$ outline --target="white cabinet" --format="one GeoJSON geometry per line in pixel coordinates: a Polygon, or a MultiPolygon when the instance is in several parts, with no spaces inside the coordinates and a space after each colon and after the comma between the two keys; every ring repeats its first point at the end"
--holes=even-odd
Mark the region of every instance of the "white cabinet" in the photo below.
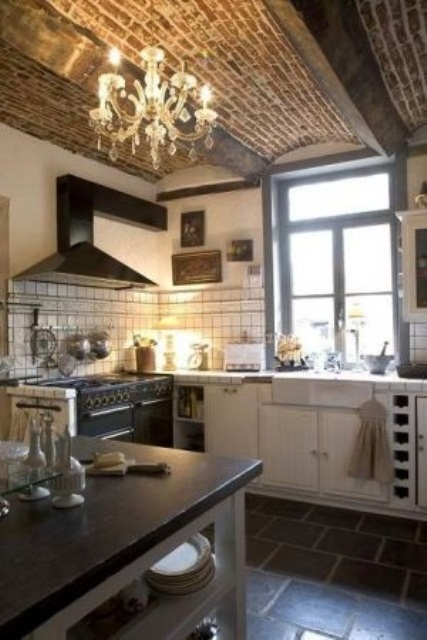
{"type": "Polygon", "coordinates": [[[427,398],[417,398],[417,426],[416,430],[417,442],[416,446],[417,452],[417,502],[419,507],[427,507],[427,398]]]}
{"type": "Polygon", "coordinates": [[[205,437],[205,450],[210,453],[241,458],[258,458],[258,385],[250,383],[238,385],[206,385],[204,389],[204,415],[205,437]]]}
{"type": "Polygon", "coordinates": [[[316,490],[318,485],[318,460],[317,411],[312,409],[293,408],[277,405],[262,405],[260,411],[260,456],[263,462],[264,470],[262,482],[266,484],[277,485],[300,489],[316,490]]]}
{"type": "Polygon", "coordinates": [[[402,257],[403,279],[403,312],[405,320],[415,322],[426,322],[427,314],[427,209],[421,209],[410,211],[398,212],[398,216],[402,222],[402,257]]]}
{"type": "Polygon", "coordinates": [[[321,409],[275,405],[262,405],[260,411],[260,455],[264,465],[262,484],[281,486],[285,488],[314,491],[323,495],[378,501],[386,501],[388,496],[384,487],[375,481],[364,481],[349,477],[347,473],[348,465],[360,425],[360,419],[357,411],[348,409],[321,409]]]}
{"type": "Polygon", "coordinates": [[[321,409],[319,413],[320,458],[321,462],[320,475],[320,485],[323,493],[339,496],[383,501],[387,501],[388,495],[385,486],[374,480],[363,480],[350,477],[347,472],[355,441],[360,428],[360,418],[357,411],[338,409],[321,409]]]}

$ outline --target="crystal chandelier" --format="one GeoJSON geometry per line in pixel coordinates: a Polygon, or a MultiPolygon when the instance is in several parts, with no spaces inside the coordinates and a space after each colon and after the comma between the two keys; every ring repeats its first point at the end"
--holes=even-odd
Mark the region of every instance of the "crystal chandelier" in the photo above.
{"type": "Polygon", "coordinates": [[[115,162],[118,157],[117,144],[130,138],[133,155],[140,142],[140,127],[144,127],[144,132],[149,145],[153,168],[160,169],[160,147],[167,145],[169,155],[175,155],[177,148],[175,142],[179,140],[191,143],[189,156],[193,161],[197,157],[194,142],[204,136],[207,149],[213,146],[212,129],[218,114],[208,106],[211,96],[210,88],[204,84],[200,91],[201,106],[194,110],[193,117],[186,105],[188,97],[195,97],[197,82],[196,77],[186,72],[182,62],[181,70],[173,75],[169,81],[162,79],[160,74],[163,69],[164,50],[156,46],[147,46],[141,51],[142,67],[145,72],[143,85],[137,78],[133,83],[135,93],[126,92],[124,77],[117,73],[120,55],[116,48],[110,52],[110,61],[115,67],[113,72],[99,75],[99,106],[89,112],[90,122],[98,136],[98,149],[100,149],[102,137],[110,142],[109,158],[115,162]],[[178,127],[185,125],[183,130],[178,127]],[[190,127],[193,118],[192,131],[190,127]]]}

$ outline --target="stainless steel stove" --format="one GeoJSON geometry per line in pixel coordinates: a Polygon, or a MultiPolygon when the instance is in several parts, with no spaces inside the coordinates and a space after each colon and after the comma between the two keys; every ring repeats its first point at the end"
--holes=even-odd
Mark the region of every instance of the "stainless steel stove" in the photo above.
{"type": "Polygon", "coordinates": [[[106,439],[121,439],[162,446],[173,446],[172,409],[173,387],[173,377],[167,374],[125,373],[115,373],[44,381],[37,385],[76,389],[77,433],[106,439]]]}

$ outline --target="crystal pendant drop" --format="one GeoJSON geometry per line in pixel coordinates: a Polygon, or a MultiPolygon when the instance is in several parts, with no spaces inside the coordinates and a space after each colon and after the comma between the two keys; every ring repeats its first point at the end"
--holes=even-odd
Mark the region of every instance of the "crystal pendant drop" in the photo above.
{"type": "Polygon", "coordinates": [[[180,115],[179,116],[179,120],[180,120],[185,123],[189,121],[191,117],[187,109],[184,107],[181,111],[180,115]]]}
{"type": "Polygon", "coordinates": [[[197,153],[194,147],[195,146],[192,146],[189,152],[189,157],[191,161],[196,161],[197,159],[197,153]]]}
{"type": "Polygon", "coordinates": [[[205,143],[205,147],[208,149],[212,149],[212,148],[214,144],[213,138],[209,134],[206,136],[205,143]]]}
{"type": "Polygon", "coordinates": [[[113,145],[110,150],[109,153],[109,158],[114,162],[116,162],[118,158],[118,152],[115,146],[113,145]]]}
{"type": "Polygon", "coordinates": [[[169,146],[168,148],[168,152],[170,156],[176,155],[175,154],[177,150],[176,146],[173,141],[169,146]]]}

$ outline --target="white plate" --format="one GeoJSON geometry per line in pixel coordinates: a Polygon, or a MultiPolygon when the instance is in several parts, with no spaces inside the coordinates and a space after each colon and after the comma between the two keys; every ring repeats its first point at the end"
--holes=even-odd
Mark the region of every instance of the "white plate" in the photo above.
{"type": "Polygon", "coordinates": [[[193,573],[205,565],[211,556],[210,542],[201,534],[197,534],[189,540],[181,545],[150,568],[148,573],[154,576],[175,577],[193,573]]]}
{"type": "Polygon", "coordinates": [[[176,580],[168,582],[165,578],[157,580],[152,577],[146,576],[146,582],[155,592],[177,596],[192,593],[206,586],[213,578],[215,574],[215,564],[213,559],[195,575],[190,578],[180,582],[176,580]]]}

